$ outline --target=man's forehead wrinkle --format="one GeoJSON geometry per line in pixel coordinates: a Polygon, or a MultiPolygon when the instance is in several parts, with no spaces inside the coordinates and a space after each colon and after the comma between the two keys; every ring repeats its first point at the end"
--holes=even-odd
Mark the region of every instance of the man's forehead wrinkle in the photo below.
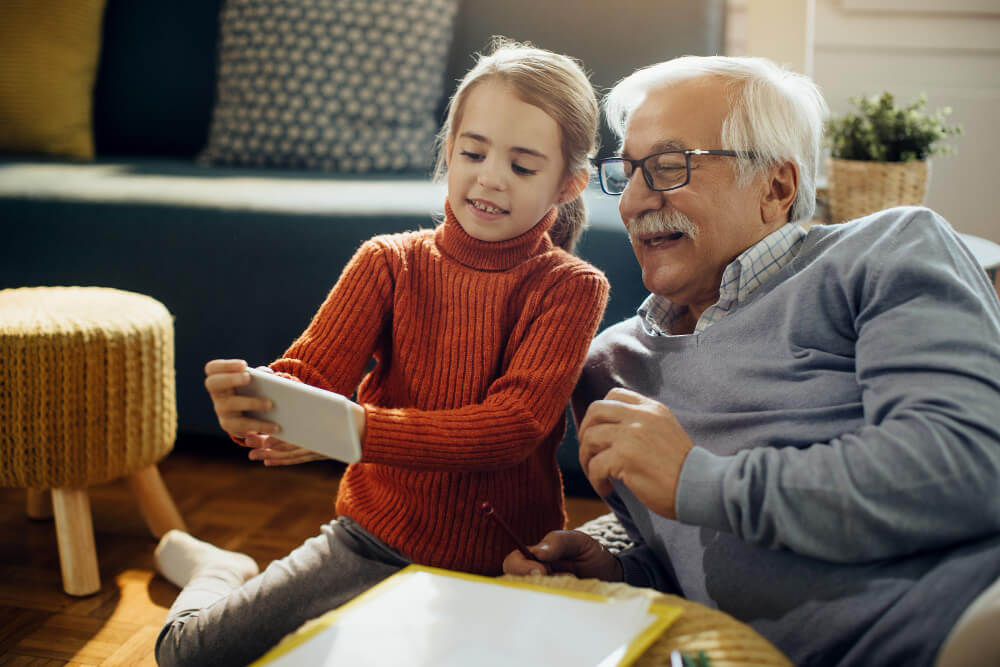
{"type": "MultiPolygon", "coordinates": [[[[685,134],[683,128],[674,127],[678,120],[678,112],[683,116],[686,112],[679,112],[677,106],[678,96],[683,104],[689,79],[660,86],[648,91],[627,120],[621,155],[633,159],[638,159],[654,153],[672,150],[683,150],[698,146],[692,146],[690,142],[678,134],[685,134]]],[[[681,117],[682,124],[688,125],[681,117]]]]}
{"type": "Polygon", "coordinates": [[[731,109],[728,80],[714,75],[704,75],[664,82],[646,92],[627,120],[621,155],[635,159],[657,152],[669,150],[704,149],[720,146],[722,126],[731,109]],[[720,99],[724,100],[723,109],[718,104],[720,99]]]}

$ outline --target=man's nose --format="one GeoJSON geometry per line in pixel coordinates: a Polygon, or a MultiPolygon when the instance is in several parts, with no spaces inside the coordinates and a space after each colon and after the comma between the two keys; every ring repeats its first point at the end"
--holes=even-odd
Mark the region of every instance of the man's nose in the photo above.
{"type": "Polygon", "coordinates": [[[638,168],[632,175],[620,198],[619,207],[620,214],[623,221],[631,220],[647,212],[658,210],[664,206],[664,193],[650,189],[638,168]]]}

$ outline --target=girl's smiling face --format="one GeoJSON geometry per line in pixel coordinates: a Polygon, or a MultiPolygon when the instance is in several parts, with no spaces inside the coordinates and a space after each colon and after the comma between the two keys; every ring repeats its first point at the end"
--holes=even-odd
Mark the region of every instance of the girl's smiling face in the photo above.
{"type": "Polygon", "coordinates": [[[510,86],[500,81],[486,80],[469,91],[457,129],[448,140],[446,150],[448,201],[457,220],[469,235],[482,241],[497,242],[514,238],[533,228],[552,206],[559,204],[568,182],[561,146],[561,132],[555,120],[539,108],[522,101],[510,86]]]}

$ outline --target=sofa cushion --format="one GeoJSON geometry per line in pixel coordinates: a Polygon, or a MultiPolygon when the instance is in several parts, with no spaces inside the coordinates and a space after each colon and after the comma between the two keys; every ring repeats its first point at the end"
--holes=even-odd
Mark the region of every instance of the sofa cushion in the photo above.
{"type": "Polygon", "coordinates": [[[278,166],[348,172],[399,171],[429,167],[437,125],[436,109],[444,87],[444,74],[457,0],[227,0],[222,13],[217,95],[207,146],[199,161],[206,164],[278,166]]]}
{"type": "Polygon", "coordinates": [[[52,0],[44,3],[33,0],[6,0],[3,5],[3,17],[0,21],[0,153],[44,154],[89,159],[94,157],[94,145],[91,127],[93,90],[101,41],[101,22],[105,0],[52,0]]]}
{"type": "Polygon", "coordinates": [[[151,158],[126,161],[112,158],[98,158],[93,164],[71,165],[53,161],[29,160],[0,160],[0,206],[11,199],[121,206],[153,205],[176,211],[186,211],[194,208],[220,211],[227,215],[239,212],[257,212],[290,216],[307,215],[341,220],[403,217],[411,219],[413,227],[433,225],[432,213],[442,214],[446,190],[443,183],[391,174],[359,177],[351,174],[329,174],[307,170],[228,167],[204,167],[179,159],[151,158]]]}

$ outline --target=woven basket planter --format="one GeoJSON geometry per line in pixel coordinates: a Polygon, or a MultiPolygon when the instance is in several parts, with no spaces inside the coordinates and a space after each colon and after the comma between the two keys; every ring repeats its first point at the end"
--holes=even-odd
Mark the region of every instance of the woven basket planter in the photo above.
{"type": "Polygon", "coordinates": [[[890,162],[864,161],[829,158],[828,169],[830,219],[834,223],[846,221],[894,206],[911,205],[922,205],[926,194],[930,170],[929,161],[890,162]]]}

